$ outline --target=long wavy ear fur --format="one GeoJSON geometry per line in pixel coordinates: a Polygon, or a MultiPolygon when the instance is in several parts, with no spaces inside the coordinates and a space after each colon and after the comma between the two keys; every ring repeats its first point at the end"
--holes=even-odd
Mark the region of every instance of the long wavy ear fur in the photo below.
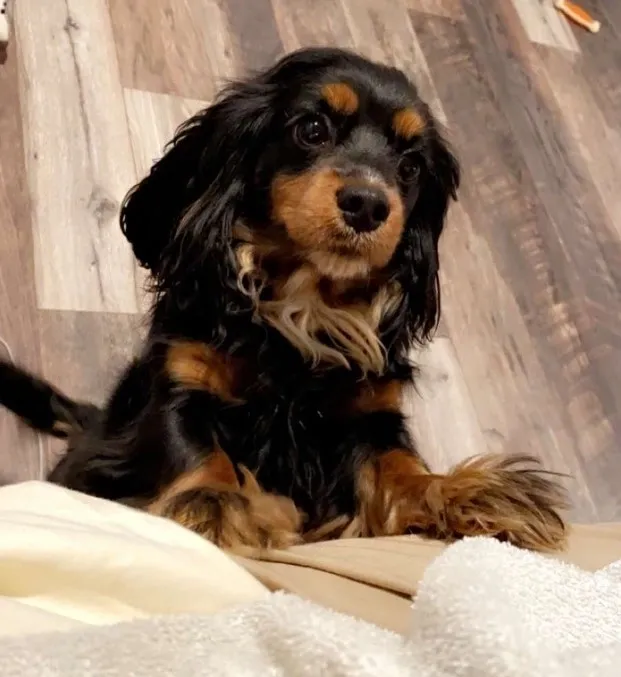
{"type": "Polygon", "coordinates": [[[156,290],[178,289],[180,298],[192,293],[191,288],[200,276],[201,284],[207,285],[214,300],[224,296],[218,287],[231,278],[230,267],[234,265],[230,245],[232,226],[243,208],[246,187],[252,180],[253,154],[260,152],[262,134],[268,129],[271,117],[273,89],[263,78],[234,84],[223,90],[219,101],[190,119],[180,127],[161,158],[152,168],[148,176],[133,188],[126,197],[121,212],[121,227],[140,263],[151,272],[156,290]]]}
{"type": "Polygon", "coordinates": [[[135,256],[142,266],[157,274],[162,253],[181,215],[197,196],[192,184],[192,180],[199,167],[202,151],[202,137],[206,135],[201,130],[201,120],[207,116],[206,111],[197,115],[179,128],[173,140],[166,146],[164,156],[154,164],[146,178],[132,188],[125,198],[121,211],[121,229],[132,246],[135,256]]]}
{"type": "Polygon", "coordinates": [[[439,131],[434,126],[430,131],[431,148],[428,159],[428,170],[417,201],[409,217],[403,241],[397,255],[399,262],[397,278],[404,292],[401,303],[393,315],[387,319],[387,323],[383,330],[384,342],[387,347],[397,344],[406,348],[413,342],[423,342],[429,339],[439,321],[440,305],[438,242],[443,229],[450,201],[456,200],[460,181],[460,168],[459,163],[439,131]]]}

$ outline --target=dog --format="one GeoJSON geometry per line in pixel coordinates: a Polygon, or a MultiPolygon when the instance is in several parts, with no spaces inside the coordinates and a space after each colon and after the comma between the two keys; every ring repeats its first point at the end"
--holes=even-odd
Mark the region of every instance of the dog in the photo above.
{"type": "Polygon", "coordinates": [[[213,104],[184,123],[148,175],[129,192],[121,208],[121,226],[139,262],[150,272],[154,295],[148,336],[138,358],[129,365],[103,409],[73,401],[39,378],[7,363],[0,366],[0,401],[37,430],[68,439],[68,450],[48,476],[51,482],[170,518],[225,548],[276,548],[321,538],[421,534],[450,541],[468,535],[490,535],[529,549],[548,550],[563,546],[565,495],[559,483],[528,457],[486,455],[463,462],[445,475],[432,473],[417,451],[400,408],[403,390],[415,381],[416,369],[408,357],[413,346],[430,340],[440,315],[438,245],[450,203],[457,198],[461,169],[434,115],[403,72],[340,49],[314,48],[293,52],[254,77],[227,85],[213,104]]]}

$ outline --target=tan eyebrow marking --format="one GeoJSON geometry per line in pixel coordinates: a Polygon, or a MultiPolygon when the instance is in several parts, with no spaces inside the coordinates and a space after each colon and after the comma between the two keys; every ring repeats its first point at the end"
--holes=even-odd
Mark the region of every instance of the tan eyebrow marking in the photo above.
{"type": "Polygon", "coordinates": [[[425,121],[419,113],[413,109],[403,109],[396,112],[393,117],[393,128],[396,134],[406,140],[410,140],[415,136],[423,131],[426,125],[425,121]]]}
{"type": "Polygon", "coordinates": [[[324,86],[321,91],[322,97],[335,112],[346,115],[351,115],[357,111],[359,106],[359,97],[355,90],[349,85],[345,83],[331,83],[324,86]]]}

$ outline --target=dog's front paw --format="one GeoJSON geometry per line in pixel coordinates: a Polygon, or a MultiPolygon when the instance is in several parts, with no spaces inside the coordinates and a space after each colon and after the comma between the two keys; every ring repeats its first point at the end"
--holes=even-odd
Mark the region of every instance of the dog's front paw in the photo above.
{"type": "Polygon", "coordinates": [[[239,490],[223,490],[201,487],[185,490],[151,507],[150,512],[170,519],[199,534],[223,549],[232,550],[248,547],[261,550],[286,548],[301,541],[300,531],[302,520],[300,513],[290,499],[263,491],[250,473],[244,469],[245,482],[239,490]]]}
{"type": "Polygon", "coordinates": [[[536,458],[526,456],[489,455],[466,460],[456,467],[446,476],[435,476],[426,489],[421,507],[428,517],[427,529],[430,534],[451,540],[467,536],[485,535],[504,540],[523,548],[543,551],[558,550],[564,546],[567,529],[561,513],[568,508],[567,496],[564,489],[552,474],[542,471],[536,458]]]}
{"type": "Polygon", "coordinates": [[[359,517],[361,535],[380,536],[416,533],[443,540],[451,541],[468,536],[491,536],[526,549],[547,551],[561,549],[566,539],[566,526],[561,514],[569,506],[565,491],[553,474],[542,471],[537,460],[528,456],[487,455],[466,460],[445,475],[432,474],[411,454],[394,452],[379,459],[374,466],[368,466],[359,479],[360,512],[359,517]]]}

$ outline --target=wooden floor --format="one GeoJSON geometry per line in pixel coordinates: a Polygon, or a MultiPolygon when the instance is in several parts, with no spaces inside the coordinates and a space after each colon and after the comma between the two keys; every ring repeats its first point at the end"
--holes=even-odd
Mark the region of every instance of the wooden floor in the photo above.
{"type": "MultiPolygon", "coordinates": [[[[145,172],[179,122],[211,99],[223,79],[271,62],[282,53],[302,45],[330,43],[347,46],[406,69],[448,125],[465,168],[465,184],[442,245],[444,315],[439,338],[420,358],[425,368],[419,390],[407,403],[425,456],[439,469],[483,450],[528,451],[540,455],[549,468],[570,474],[577,521],[621,519],[621,7],[619,0],[580,0],[603,24],[598,36],[571,26],[552,9],[552,0],[119,0],[18,0],[14,11],[15,33],[6,64],[0,67],[0,332],[19,361],[46,375],[73,395],[101,400],[139,338],[143,300],[140,275],[117,226],[117,208],[127,188],[145,172]]],[[[36,477],[40,471],[37,439],[0,412],[0,471],[14,479],[36,477]]]]}

